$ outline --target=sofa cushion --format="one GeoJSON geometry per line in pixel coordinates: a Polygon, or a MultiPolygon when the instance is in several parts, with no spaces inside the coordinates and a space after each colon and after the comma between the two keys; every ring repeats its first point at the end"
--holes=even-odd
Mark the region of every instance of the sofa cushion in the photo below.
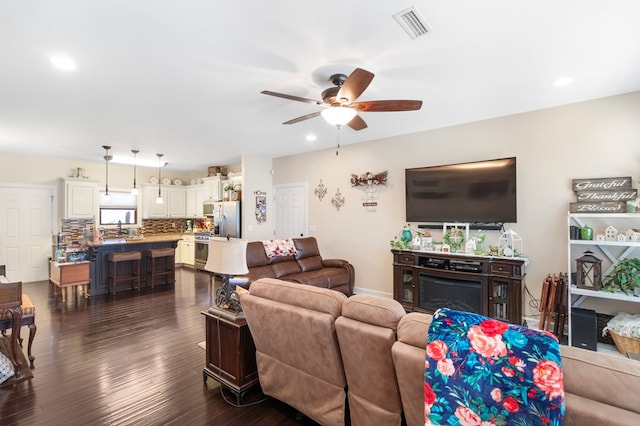
{"type": "Polygon", "coordinates": [[[349,274],[345,269],[339,268],[323,268],[317,270],[292,274],[282,277],[286,280],[319,287],[328,288],[334,288],[343,285],[347,285],[349,282],[349,274]]]}
{"type": "Polygon", "coordinates": [[[305,237],[303,238],[298,238],[294,239],[294,243],[297,251],[296,256],[295,256],[297,260],[303,259],[315,256],[320,256],[319,247],[318,249],[317,241],[315,237],[305,237]]]}
{"type": "Polygon", "coordinates": [[[275,277],[278,278],[294,274],[300,273],[301,271],[300,265],[292,258],[288,258],[291,260],[285,261],[280,261],[272,264],[272,267],[275,277]]]}
{"type": "Polygon", "coordinates": [[[247,264],[248,268],[252,268],[260,266],[269,265],[270,261],[265,252],[262,242],[258,241],[253,241],[247,243],[247,264]]]}
{"type": "MultiPolygon", "coordinates": [[[[631,412],[635,412],[637,416],[636,420],[640,420],[640,407],[638,403],[638,396],[640,392],[640,362],[629,359],[595,352],[569,346],[561,345],[561,351],[564,376],[565,392],[589,400],[596,401],[631,412]]],[[[576,410],[571,405],[567,403],[567,421],[570,421],[576,410]]]]}
{"type": "Polygon", "coordinates": [[[406,314],[405,310],[396,300],[389,298],[384,298],[362,294],[357,294],[347,299],[343,305],[342,310],[342,316],[348,318],[361,322],[390,329],[396,332],[400,319],[406,314]]]}
{"type": "Polygon", "coordinates": [[[298,264],[300,265],[302,272],[306,272],[320,269],[323,267],[322,260],[321,256],[317,255],[319,256],[314,256],[301,259],[298,259],[298,264]]]}

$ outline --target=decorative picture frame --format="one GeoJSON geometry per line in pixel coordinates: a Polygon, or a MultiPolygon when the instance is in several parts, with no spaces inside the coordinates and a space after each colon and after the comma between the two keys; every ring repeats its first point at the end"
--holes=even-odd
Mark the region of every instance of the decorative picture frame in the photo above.
{"type": "Polygon", "coordinates": [[[257,224],[265,223],[267,218],[266,213],[266,196],[261,195],[257,195],[259,196],[256,196],[256,212],[255,210],[257,224]]]}
{"type": "Polygon", "coordinates": [[[450,251],[454,253],[459,252],[464,252],[465,243],[469,240],[469,223],[443,223],[443,239],[445,244],[449,247],[450,251]]]}

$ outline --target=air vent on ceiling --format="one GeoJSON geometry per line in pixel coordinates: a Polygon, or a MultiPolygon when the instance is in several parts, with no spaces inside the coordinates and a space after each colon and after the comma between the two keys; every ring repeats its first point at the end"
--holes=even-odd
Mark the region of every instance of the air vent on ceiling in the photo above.
{"type": "Polygon", "coordinates": [[[394,18],[410,37],[411,39],[415,39],[431,32],[431,29],[426,22],[426,21],[413,5],[412,7],[393,15],[394,18]]]}

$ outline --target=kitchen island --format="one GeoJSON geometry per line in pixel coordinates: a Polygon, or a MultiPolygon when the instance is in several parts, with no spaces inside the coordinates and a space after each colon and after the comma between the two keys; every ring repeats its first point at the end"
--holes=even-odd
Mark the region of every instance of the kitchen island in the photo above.
{"type": "MultiPolygon", "coordinates": [[[[89,244],[90,275],[89,296],[108,294],[109,290],[109,268],[108,255],[111,253],[118,253],[130,251],[139,251],[142,255],[140,266],[141,282],[141,287],[146,287],[146,252],[151,249],[172,248],[176,248],[178,241],[182,239],[182,234],[155,234],[157,235],[147,236],[141,239],[135,238],[111,238],[101,242],[89,244]]],[[[118,274],[127,275],[131,274],[129,262],[124,262],[118,265],[118,274]]],[[[122,283],[122,288],[130,288],[129,283],[122,283]]]]}

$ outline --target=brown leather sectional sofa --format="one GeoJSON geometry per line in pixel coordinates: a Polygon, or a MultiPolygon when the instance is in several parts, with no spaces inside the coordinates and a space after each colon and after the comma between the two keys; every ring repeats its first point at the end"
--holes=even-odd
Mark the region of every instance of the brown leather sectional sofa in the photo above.
{"type": "Polygon", "coordinates": [[[297,252],[296,256],[279,256],[272,258],[267,257],[262,241],[249,242],[247,246],[247,265],[249,269],[248,279],[252,282],[260,278],[277,278],[282,280],[340,291],[349,297],[353,292],[355,274],[353,266],[347,261],[342,259],[323,259],[320,254],[316,237],[293,238],[297,252]]]}
{"type": "MultiPolygon", "coordinates": [[[[288,404],[322,425],[363,424],[401,425],[403,417],[407,426],[424,425],[424,372],[426,337],[431,319],[430,314],[408,313],[393,299],[359,294],[349,297],[334,291],[285,282],[275,279],[262,279],[252,283],[248,293],[239,295],[255,342],[259,377],[263,392],[288,404]]],[[[640,390],[640,362],[562,345],[566,406],[565,425],[640,425],[640,406],[636,403],[640,390]]]]}

